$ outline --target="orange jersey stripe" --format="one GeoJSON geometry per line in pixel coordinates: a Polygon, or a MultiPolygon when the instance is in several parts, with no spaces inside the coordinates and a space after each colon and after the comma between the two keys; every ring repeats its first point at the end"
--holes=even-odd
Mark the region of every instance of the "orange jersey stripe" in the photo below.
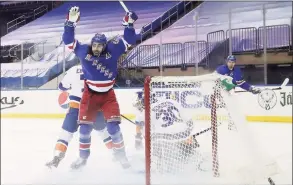
{"type": "Polygon", "coordinates": [[[79,103],[75,102],[70,102],[69,105],[71,108],[75,108],[79,109],[79,103]]]}

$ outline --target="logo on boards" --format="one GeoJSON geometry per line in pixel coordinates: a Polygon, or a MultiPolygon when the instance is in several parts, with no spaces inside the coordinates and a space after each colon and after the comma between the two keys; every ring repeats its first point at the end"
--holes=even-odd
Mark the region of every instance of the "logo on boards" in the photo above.
{"type": "Polygon", "coordinates": [[[19,105],[20,105],[24,104],[24,100],[20,99],[20,97],[16,96],[18,97],[10,97],[4,96],[6,97],[1,97],[1,110],[6,109],[13,108],[19,105]]]}
{"type": "Polygon", "coordinates": [[[291,105],[292,107],[292,101],[293,103],[292,96],[292,92],[280,92],[280,104],[282,107],[291,105]]]}
{"type": "Polygon", "coordinates": [[[270,110],[270,109],[274,108],[277,102],[277,97],[276,93],[272,90],[270,89],[265,89],[260,93],[258,95],[258,102],[260,106],[266,110],[270,110]]]}

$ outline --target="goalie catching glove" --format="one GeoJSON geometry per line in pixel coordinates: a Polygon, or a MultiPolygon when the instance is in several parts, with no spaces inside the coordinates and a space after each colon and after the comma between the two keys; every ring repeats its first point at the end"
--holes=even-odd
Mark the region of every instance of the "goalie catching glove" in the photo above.
{"type": "Polygon", "coordinates": [[[132,27],[134,22],[138,19],[138,17],[135,12],[131,11],[129,12],[127,12],[123,19],[122,25],[125,26],[132,27]]]}

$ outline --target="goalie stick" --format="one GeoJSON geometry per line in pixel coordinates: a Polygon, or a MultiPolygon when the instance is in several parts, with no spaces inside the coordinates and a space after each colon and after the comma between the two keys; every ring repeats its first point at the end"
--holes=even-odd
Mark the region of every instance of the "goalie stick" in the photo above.
{"type": "MultiPolygon", "coordinates": [[[[208,131],[209,131],[213,128],[211,127],[208,128],[196,133],[197,134],[191,135],[194,137],[195,139],[195,137],[207,132],[208,131]]],[[[220,121],[217,125],[218,128],[222,123],[220,121]]]]}
{"type": "MultiPolygon", "coordinates": [[[[192,137],[194,137],[195,139],[195,137],[207,132],[211,130],[213,128],[211,127],[208,128],[203,130],[192,135],[192,137]]],[[[125,119],[134,125],[136,125],[136,123],[129,119],[125,116],[121,114],[121,117],[125,119]]],[[[221,121],[217,126],[217,127],[221,125],[221,121]]]]}
{"type": "MultiPolygon", "coordinates": [[[[288,84],[289,80],[287,77],[280,86],[275,88],[270,88],[270,90],[281,90],[282,89],[288,84]]],[[[250,92],[248,91],[242,90],[240,91],[235,91],[235,93],[250,92]]]]}

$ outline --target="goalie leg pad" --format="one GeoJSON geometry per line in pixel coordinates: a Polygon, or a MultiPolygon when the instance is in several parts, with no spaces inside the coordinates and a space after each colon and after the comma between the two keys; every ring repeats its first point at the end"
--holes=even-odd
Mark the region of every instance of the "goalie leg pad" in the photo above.
{"type": "Polygon", "coordinates": [[[80,153],[80,157],[84,159],[87,159],[89,157],[90,153],[91,137],[91,131],[92,133],[93,126],[89,124],[81,124],[80,127],[80,136],[79,140],[80,144],[79,149],[80,153]]]}

